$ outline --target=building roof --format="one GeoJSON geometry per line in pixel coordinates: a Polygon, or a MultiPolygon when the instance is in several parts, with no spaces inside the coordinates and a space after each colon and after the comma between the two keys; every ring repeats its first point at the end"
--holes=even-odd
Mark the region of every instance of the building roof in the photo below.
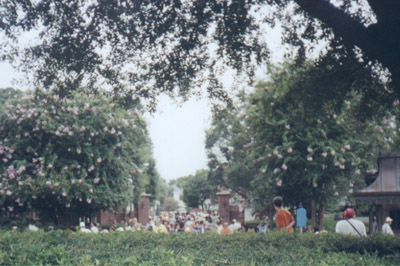
{"type": "Polygon", "coordinates": [[[383,156],[378,159],[378,173],[377,177],[374,182],[364,189],[354,192],[353,194],[358,202],[383,203],[385,202],[390,203],[400,203],[400,155],[391,155],[389,156],[383,156]]]}

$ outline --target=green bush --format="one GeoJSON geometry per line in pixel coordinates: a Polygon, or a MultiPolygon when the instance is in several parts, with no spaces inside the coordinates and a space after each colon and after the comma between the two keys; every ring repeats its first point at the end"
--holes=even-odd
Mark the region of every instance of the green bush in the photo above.
{"type": "Polygon", "coordinates": [[[16,232],[4,231],[0,232],[0,265],[7,265],[270,265],[397,265],[400,260],[400,239],[378,235],[367,238],[348,237],[335,234],[314,235],[310,234],[294,234],[271,232],[265,235],[250,233],[225,236],[212,233],[201,235],[176,234],[162,235],[149,232],[121,232],[105,234],[85,234],[59,230],[51,233],[40,232],[16,232]]]}

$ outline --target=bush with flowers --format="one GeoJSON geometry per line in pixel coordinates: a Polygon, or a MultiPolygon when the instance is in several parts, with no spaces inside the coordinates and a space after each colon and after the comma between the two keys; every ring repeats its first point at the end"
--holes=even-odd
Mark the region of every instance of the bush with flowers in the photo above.
{"type": "Polygon", "coordinates": [[[150,142],[147,136],[146,125],[137,109],[125,110],[105,96],[77,93],[62,99],[57,96],[40,90],[24,93],[21,97],[14,97],[7,100],[1,108],[0,121],[0,204],[2,211],[10,214],[33,209],[57,222],[68,213],[87,214],[98,209],[115,210],[127,206],[128,201],[138,197],[148,182],[148,178],[142,169],[150,157],[150,142]]]}

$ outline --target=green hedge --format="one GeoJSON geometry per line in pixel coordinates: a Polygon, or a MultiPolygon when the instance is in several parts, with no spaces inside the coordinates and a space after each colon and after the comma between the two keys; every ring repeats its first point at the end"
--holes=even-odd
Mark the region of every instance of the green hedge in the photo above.
{"type": "Polygon", "coordinates": [[[354,237],[348,237],[335,234],[314,235],[310,234],[294,234],[271,232],[265,235],[259,235],[252,233],[246,233],[224,236],[211,233],[202,235],[189,235],[182,233],[163,235],[146,232],[123,232],[104,234],[88,234],[74,233],[67,231],[57,231],[50,233],[40,231],[35,233],[29,232],[17,232],[1,231],[0,236],[0,265],[7,265],[272,265],[397,265],[400,260],[400,239],[378,235],[362,239],[354,237]]]}

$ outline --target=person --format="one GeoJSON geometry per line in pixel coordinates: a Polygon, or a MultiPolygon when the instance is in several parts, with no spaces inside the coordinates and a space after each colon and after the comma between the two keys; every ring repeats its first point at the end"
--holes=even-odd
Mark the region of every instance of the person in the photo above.
{"type": "Polygon", "coordinates": [[[157,233],[161,233],[166,234],[168,233],[168,231],[165,225],[160,222],[160,220],[156,220],[155,223],[155,227],[153,228],[153,232],[157,233]]]}
{"type": "Polygon", "coordinates": [[[258,230],[258,234],[266,234],[268,230],[268,223],[264,220],[257,226],[258,230]]]}
{"type": "Polygon", "coordinates": [[[281,197],[278,196],[273,199],[273,204],[274,208],[277,212],[275,216],[276,222],[277,227],[280,232],[282,231],[293,232],[294,219],[291,213],[283,208],[283,201],[281,197]]]}
{"type": "Polygon", "coordinates": [[[39,229],[36,225],[30,224],[28,226],[28,231],[35,232],[37,232],[39,229]]]}
{"type": "Polygon", "coordinates": [[[382,231],[384,235],[389,235],[394,236],[393,229],[392,231],[391,225],[393,220],[389,217],[386,217],[385,223],[384,223],[382,227],[382,231]]]}
{"type": "Polygon", "coordinates": [[[91,233],[93,232],[89,229],[85,228],[85,224],[82,220],[79,225],[80,227],[80,231],[84,233],[91,233]]]}
{"type": "Polygon", "coordinates": [[[374,215],[373,220],[372,229],[372,233],[377,233],[378,231],[378,225],[376,217],[374,215]]]}
{"type": "Polygon", "coordinates": [[[98,227],[95,225],[96,224],[92,222],[90,225],[90,230],[94,233],[99,233],[98,227]]]}
{"type": "Polygon", "coordinates": [[[364,223],[360,221],[355,219],[356,215],[355,211],[351,208],[346,208],[343,214],[343,220],[337,222],[335,230],[336,234],[337,233],[356,236],[366,236],[366,231],[364,223]]]}
{"type": "Polygon", "coordinates": [[[226,235],[228,235],[232,233],[231,228],[230,230],[229,225],[226,221],[223,225],[222,229],[221,230],[221,234],[226,235]]]}

